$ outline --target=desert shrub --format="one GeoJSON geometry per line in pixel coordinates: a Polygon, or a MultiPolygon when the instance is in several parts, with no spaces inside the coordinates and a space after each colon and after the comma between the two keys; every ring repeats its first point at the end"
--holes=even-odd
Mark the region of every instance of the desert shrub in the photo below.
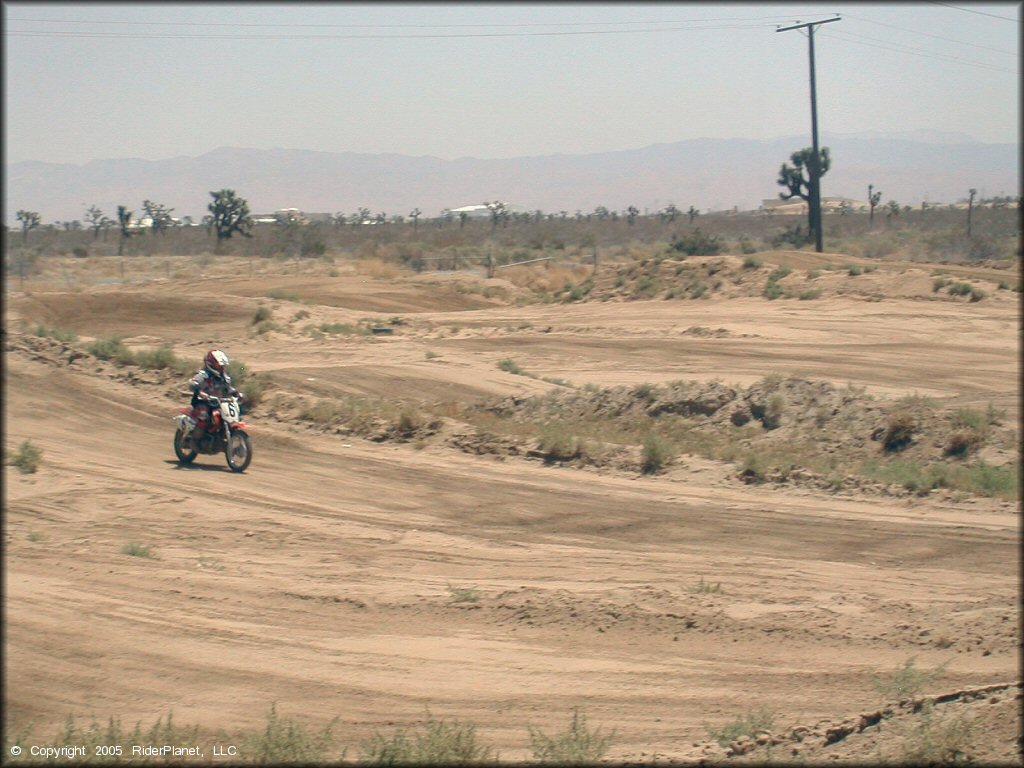
{"type": "Polygon", "coordinates": [[[310,311],[303,309],[298,311],[297,311],[293,317],[293,320],[296,321],[310,317],[310,311]]]}
{"type": "Polygon", "coordinates": [[[712,583],[704,580],[703,576],[701,576],[698,582],[689,588],[689,591],[698,594],[722,594],[724,591],[720,582],[712,583]]]}
{"type": "Polygon", "coordinates": [[[822,292],[821,289],[806,289],[801,291],[798,295],[798,300],[811,300],[819,298],[822,292]]]}
{"type": "Polygon", "coordinates": [[[327,334],[333,334],[350,335],[360,333],[358,328],[349,323],[322,323],[317,329],[322,333],[327,334]]]}
{"type": "Polygon", "coordinates": [[[900,723],[897,727],[896,753],[890,757],[904,765],[941,765],[964,764],[973,762],[970,752],[972,746],[973,720],[964,712],[939,716],[933,703],[929,701],[922,704],[920,720],[900,723]]]}
{"type": "Polygon", "coordinates": [[[52,338],[56,340],[65,342],[76,341],[78,337],[76,333],[70,330],[56,327],[49,327],[39,322],[33,329],[34,335],[45,338],[52,338]]]}
{"type": "Polygon", "coordinates": [[[499,361],[497,365],[500,370],[516,375],[525,375],[524,372],[516,362],[509,358],[506,358],[499,361]]]}
{"type": "Polygon", "coordinates": [[[966,296],[971,294],[973,287],[969,283],[957,281],[949,284],[948,289],[948,294],[956,296],[966,296]]]}
{"type": "Polygon", "coordinates": [[[671,444],[652,431],[644,438],[641,471],[645,474],[654,474],[664,469],[674,458],[675,452],[671,444]]]}
{"type": "Polygon", "coordinates": [[[566,731],[549,736],[530,725],[529,732],[533,759],[539,764],[583,765],[596,763],[604,756],[614,737],[614,732],[603,736],[600,727],[592,730],[588,728],[585,715],[574,709],[572,718],[566,731]]]}
{"type": "Polygon", "coordinates": [[[87,351],[99,359],[104,360],[112,360],[118,362],[124,362],[131,359],[131,353],[124,345],[119,337],[110,337],[97,339],[87,345],[87,351]]]}
{"type": "Polygon", "coordinates": [[[649,275],[642,275],[637,281],[634,288],[634,295],[644,297],[650,297],[656,294],[660,288],[660,282],[655,278],[649,275]]]}
{"type": "Polygon", "coordinates": [[[546,462],[554,462],[569,461],[579,458],[583,452],[583,444],[579,437],[571,433],[563,427],[553,425],[549,425],[542,430],[538,444],[538,449],[544,456],[546,462]]]}
{"type": "Polygon", "coordinates": [[[718,255],[721,250],[721,243],[718,236],[705,234],[699,228],[672,241],[671,248],[676,251],[690,256],[701,255],[718,255]]]}
{"type": "Polygon", "coordinates": [[[979,431],[974,429],[962,429],[953,433],[949,438],[944,448],[945,455],[950,456],[961,456],[965,455],[983,442],[983,436],[979,431]]]}
{"type": "Polygon", "coordinates": [[[653,402],[656,395],[657,389],[656,385],[649,382],[645,382],[635,386],[630,393],[636,398],[647,403],[653,402]]]}
{"type": "Polygon", "coordinates": [[[896,451],[901,450],[910,444],[918,427],[916,420],[912,414],[906,411],[899,411],[890,415],[882,435],[883,448],[888,451],[896,451]]]}
{"type": "Polygon", "coordinates": [[[398,433],[402,436],[407,437],[411,436],[424,426],[426,422],[423,416],[414,409],[410,407],[405,407],[400,413],[398,417],[396,426],[398,433]]]}
{"type": "Polygon", "coordinates": [[[273,312],[271,308],[264,305],[260,305],[254,314],[251,324],[256,325],[267,322],[271,319],[273,312]]]}
{"type": "Polygon", "coordinates": [[[762,265],[761,260],[753,256],[749,256],[742,262],[742,269],[759,269],[762,265]]]}
{"type": "Polygon", "coordinates": [[[775,300],[783,295],[783,291],[777,284],[775,281],[770,280],[764,285],[763,294],[768,300],[775,300]]]}
{"type": "Polygon", "coordinates": [[[969,296],[969,302],[978,302],[985,298],[987,295],[985,291],[981,289],[976,287],[972,287],[969,296]]]}
{"type": "Polygon", "coordinates": [[[933,280],[932,287],[933,292],[937,292],[951,283],[952,281],[949,277],[937,277],[933,280]]]}
{"type": "Polygon", "coordinates": [[[150,547],[139,544],[135,542],[131,542],[122,546],[121,551],[124,554],[135,557],[139,557],[149,559],[156,559],[150,547]]]}
{"type": "Polygon", "coordinates": [[[769,274],[768,281],[775,282],[787,276],[791,273],[791,269],[783,265],[780,265],[769,274]]]}
{"type": "Polygon", "coordinates": [[[1019,490],[1019,475],[1015,466],[996,466],[983,462],[979,462],[966,469],[966,473],[961,481],[958,477],[957,487],[985,496],[995,496],[1012,499],[1017,499],[1019,490]]]}
{"type": "Polygon", "coordinates": [[[173,370],[183,373],[190,371],[191,367],[190,363],[176,356],[171,346],[164,345],[154,349],[141,350],[133,354],[133,362],[142,368],[162,370],[167,369],[173,370]]]}
{"type": "Polygon", "coordinates": [[[884,483],[896,484],[916,494],[925,494],[934,489],[949,485],[951,481],[950,475],[944,465],[925,465],[917,461],[893,461],[880,464],[875,462],[865,462],[860,469],[860,474],[884,483]]]}
{"type": "Polygon", "coordinates": [[[292,301],[297,302],[302,299],[294,292],[286,289],[278,288],[274,288],[266,291],[262,294],[267,298],[292,301]]]}
{"type": "Polygon", "coordinates": [[[960,427],[965,427],[980,431],[987,430],[987,427],[992,423],[991,417],[991,413],[984,412],[970,408],[958,408],[953,417],[954,424],[960,427]]]}
{"type": "Polygon", "coordinates": [[[775,429],[781,424],[781,420],[785,407],[785,400],[781,394],[775,394],[767,401],[761,421],[766,429],[775,429]]]}
{"type": "MultiPolygon", "coordinates": [[[[94,719],[89,727],[77,726],[72,716],[68,716],[63,725],[51,739],[34,736],[29,728],[17,733],[11,741],[5,737],[4,752],[9,755],[13,746],[22,747],[22,760],[36,764],[40,759],[29,755],[28,745],[34,745],[41,748],[84,747],[86,758],[89,762],[116,762],[118,757],[97,758],[97,747],[121,747],[128,760],[132,754],[132,747],[170,744],[175,745],[195,744],[198,740],[199,725],[181,727],[174,723],[172,713],[168,713],[165,721],[162,716],[148,729],[144,730],[138,721],[131,733],[123,728],[120,719],[111,717],[105,725],[101,725],[94,719]]],[[[11,757],[11,763],[18,762],[18,758],[11,757]]]]}
{"type": "Polygon", "coordinates": [[[762,709],[756,711],[752,710],[745,714],[737,717],[731,722],[720,728],[714,728],[705,724],[705,731],[723,747],[743,737],[754,737],[759,733],[770,730],[774,723],[774,715],[766,710],[762,709]]]}
{"type": "Polygon", "coordinates": [[[767,481],[767,463],[762,455],[754,453],[747,453],[740,468],[740,477],[748,482],[759,483],[767,481]]]}
{"type": "Polygon", "coordinates": [[[11,464],[25,474],[31,474],[37,472],[40,463],[42,458],[42,453],[41,449],[29,440],[25,439],[20,445],[17,451],[8,458],[7,463],[11,464]]]}
{"type": "Polygon", "coordinates": [[[754,242],[744,235],[740,237],[739,242],[740,251],[744,254],[749,254],[756,253],[758,249],[754,242]]]}
{"type": "Polygon", "coordinates": [[[772,237],[771,244],[773,248],[780,248],[787,245],[797,248],[807,245],[810,240],[809,233],[804,231],[800,225],[795,225],[786,229],[772,237]]]}
{"type": "Polygon", "coordinates": [[[456,765],[478,764],[497,759],[492,749],[479,741],[474,726],[456,721],[447,722],[433,718],[429,715],[422,732],[411,735],[401,728],[389,737],[376,733],[362,745],[359,763],[366,765],[456,765]]]}
{"type": "Polygon", "coordinates": [[[449,584],[447,588],[453,602],[460,603],[466,602],[475,603],[480,600],[480,596],[479,591],[473,588],[467,588],[455,587],[449,584]]]}
{"type": "Polygon", "coordinates": [[[859,276],[863,274],[865,270],[859,265],[846,265],[845,267],[847,272],[849,276],[859,276]]]}
{"type": "Polygon", "coordinates": [[[231,377],[233,386],[244,393],[243,404],[247,412],[253,410],[262,400],[268,386],[271,382],[269,375],[254,372],[247,364],[240,360],[234,360],[228,368],[228,372],[231,377]]]}
{"type": "Polygon", "coordinates": [[[915,667],[915,657],[911,657],[899,668],[887,676],[883,677],[875,674],[871,675],[872,685],[878,692],[891,701],[900,701],[914,697],[920,694],[927,686],[932,684],[945,670],[949,663],[948,661],[930,670],[922,670],[915,667]]]}
{"type": "Polygon", "coordinates": [[[260,732],[243,736],[239,744],[239,759],[247,764],[263,764],[304,763],[321,762],[326,759],[333,743],[332,731],[336,718],[318,733],[310,733],[298,722],[291,718],[281,718],[276,711],[276,706],[272,703],[265,728],[260,732]]]}
{"type": "Polygon", "coordinates": [[[702,281],[699,281],[690,288],[690,297],[695,299],[704,296],[708,289],[708,285],[702,281]]]}
{"type": "Polygon", "coordinates": [[[277,331],[281,329],[281,326],[273,320],[264,320],[256,325],[254,330],[257,335],[263,335],[272,331],[277,331]]]}

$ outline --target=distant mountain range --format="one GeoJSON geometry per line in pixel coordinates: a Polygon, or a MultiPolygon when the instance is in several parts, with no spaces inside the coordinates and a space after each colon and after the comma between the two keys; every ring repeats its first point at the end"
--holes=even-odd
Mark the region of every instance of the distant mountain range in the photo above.
{"type": "MultiPolygon", "coordinates": [[[[253,214],[294,207],[307,212],[353,212],[362,206],[381,213],[406,215],[415,208],[432,217],[444,209],[495,200],[547,212],[591,210],[598,206],[621,210],[631,205],[651,213],[673,202],[684,211],[691,205],[700,210],[756,210],[764,199],[778,198],[777,170],[793,151],[810,145],[809,135],[768,140],[728,139],[695,139],[628,150],[587,154],[559,154],[508,159],[442,158],[393,154],[336,153],[290,149],[261,150],[223,147],[197,157],[178,157],[162,160],[122,159],[93,161],[81,165],[26,161],[6,165],[4,217],[7,224],[16,225],[15,212],[21,208],[39,212],[44,223],[83,218],[85,209],[94,204],[112,217],[120,203],[140,214],[144,198],[174,209],[173,215],[202,218],[212,190],[231,188],[248,200],[253,214]]],[[[918,205],[921,201],[948,203],[965,198],[972,187],[985,197],[1020,194],[1020,144],[985,144],[962,134],[920,131],[901,134],[822,135],[821,145],[831,148],[832,168],[823,180],[822,196],[865,200],[869,183],[882,192],[884,202],[918,205]]]]}

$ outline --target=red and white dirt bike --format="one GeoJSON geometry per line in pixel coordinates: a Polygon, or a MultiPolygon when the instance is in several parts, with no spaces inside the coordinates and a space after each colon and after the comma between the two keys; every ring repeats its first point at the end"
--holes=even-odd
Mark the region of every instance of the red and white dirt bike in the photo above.
{"type": "Polygon", "coordinates": [[[228,467],[234,472],[243,472],[250,464],[252,457],[251,441],[246,431],[247,425],[241,419],[240,396],[219,398],[210,396],[206,401],[209,405],[210,419],[205,432],[194,441],[197,414],[192,407],[183,407],[175,418],[177,426],[174,437],[174,451],[181,465],[191,464],[199,453],[210,454],[224,452],[228,467]]]}

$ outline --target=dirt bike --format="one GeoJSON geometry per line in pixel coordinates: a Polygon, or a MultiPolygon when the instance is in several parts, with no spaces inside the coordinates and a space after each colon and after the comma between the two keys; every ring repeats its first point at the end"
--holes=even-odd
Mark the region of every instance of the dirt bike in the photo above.
{"type": "Polygon", "coordinates": [[[237,397],[218,398],[211,396],[204,400],[209,406],[209,421],[203,434],[194,440],[196,426],[198,422],[197,408],[185,407],[179,409],[180,413],[174,417],[177,426],[174,437],[174,451],[181,465],[191,464],[199,453],[214,454],[223,451],[229,468],[236,473],[244,472],[252,460],[251,440],[246,431],[247,425],[241,419],[242,411],[240,401],[242,397],[240,392],[237,397]]]}

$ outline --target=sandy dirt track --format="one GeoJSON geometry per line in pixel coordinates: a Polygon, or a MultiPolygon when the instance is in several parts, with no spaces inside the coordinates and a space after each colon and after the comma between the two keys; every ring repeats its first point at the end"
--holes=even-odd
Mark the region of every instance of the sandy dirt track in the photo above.
{"type": "MultiPolygon", "coordinates": [[[[660,477],[548,467],[537,461],[470,456],[443,445],[376,444],[252,416],[255,459],[245,475],[228,473],[221,456],[200,457],[193,468],[179,468],[171,450],[173,401],[162,388],[135,385],[10,343],[5,353],[5,445],[31,438],[44,450],[44,465],[32,476],[5,466],[6,723],[55,729],[67,714],[150,722],[172,709],[176,720],[228,731],[260,727],[270,706],[320,725],[339,715],[338,740],[352,751],[374,730],[421,722],[425,713],[471,721],[508,761],[528,758],[527,725],[560,730],[576,707],[615,735],[610,760],[721,758],[704,730],[757,707],[774,711],[781,726],[841,720],[884,704],[871,680],[914,658],[923,669],[950,661],[938,691],[1019,681],[1019,521],[1016,504],[977,497],[878,497],[743,485],[732,466],[687,456],[660,477]],[[151,546],[156,558],[129,557],[120,548],[131,541],[151,546]],[[721,583],[722,592],[700,592],[701,582],[721,583]]],[[[252,337],[248,320],[274,278],[236,279],[198,331],[186,319],[207,288],[158,283],[126,289],[8,296],[8,328],[24,319],[66,324],[84,335],[125,334],[141,344],[166,341],[197,362],[208,340],[295,389],[441,399],[545,392],[549,384],[499,371],[496,362],[509,356],[537,375],[605,385],[715,378],[743,384],[773,373],[863,385],[883,398],[918,393],[966,405],[993,402],[1017,418],[1019,309],[1013,296],[966,302],[832,297],[809,303],[743,298],[702,302],[645,301],[523,306],[448,305],[416,280],[372,281],[347,275],[329,303],[274,302],[282,318],[305,306],[314,322],[346,322],[380,311],[406,321],[394,336],[318,340],[281,333],[252,337]],[[719,339],[686,334],[694,326],[726,329],[719,339]]],[[[1019,757],[1018,732],[1002,710],[999,720],[979,719],[992,760],[1019,757]]]]}

